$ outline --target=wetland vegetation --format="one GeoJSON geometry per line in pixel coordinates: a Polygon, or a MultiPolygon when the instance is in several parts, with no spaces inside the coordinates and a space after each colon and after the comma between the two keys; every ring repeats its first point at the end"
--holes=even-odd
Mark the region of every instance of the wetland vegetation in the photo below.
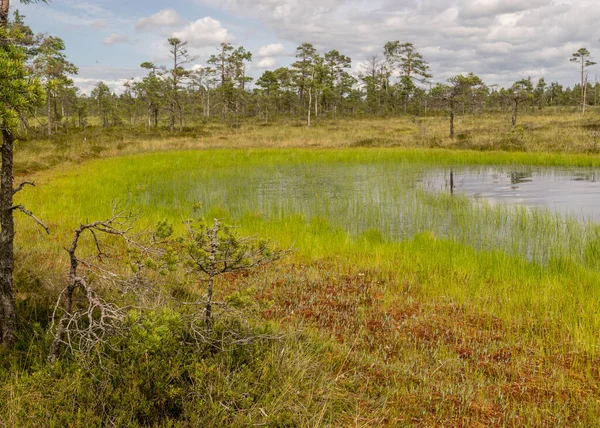
{"type": "MultiPolygon", "coordinates": [[[[102,406],[121,424],[175,420],[242,425],[259,420],[272,425],[371,424],[509,424],[588,423],[597,417],[596,388],[599,321],[597,315],[600,230],[597,224],[545,209],[478,202],[467,196],[432,190],[419,181],[428,170],[481,166],[597,169],[600,158],[572,147],[561,153],[535,146],[524,152],[466,150],[458,147],[424,148],[412,139],[396,146],[347,147],[349,127],[325,120],[306,133],[306,148],[291,135],[288,148],[271,147],[286,125],[266,129],[249,124],[230,135],[230,139],[266,141],[225,149],[216,127],[213,136],[168,138],[148,142],[133,138],[120,150],[108,147],[88,157],[81,143],[63,140],[32,142],[16,153],[23,165],[35,156],[48,164],[26,174],[38,186],[18,199],[46,222],[53,232],[48,237],[25,218],[19,219],[17,242],[19,311],[40,324],[23,326],[23,343],[37,344],[8,360],[31,373],[5,377],[3,413],[11,420],[35,423],[37,417],[76,424],[95,420],[89,413],[73,414],[69,406],[102,406]],[[111,370],[92,364],[77,378],[70,362],[44,370],[44,341],[36,342],[46,327],[48,312],[68,264],[63,248],[80,221],[109,217],[117,199],[138,213],[137,228],[142,231],[162,222],[172,225],[175,236],[184,232],[186,218],[215,218],[240,227],[238,233],[267,239],[283,248],[294,247],[295,253],[275,264],[242,274],[224,275],[215,286],[216,299],[242,311],[246,334],[265,338],[244,346],[225,342],[220,351],[195,358],[185,348],[187,304],[201,300],[202,290],[196,282],[172,272],[153,273],[155,313],[143,315],[144,335],[118,343],[119,353],[104,352],[111,370]],[[115,384],[114,372],[128,358],[150,358],[154,365],[132,371],[125,383],[115,384]],[[125,399],[148,407],[133,415],[118,409],[125,399]],[[43,395],[50,385],[60,391],[60,397],[43,395]],[[165,359],[178,359],[165,375],[165,359]],[[140,382],[159,382],[146,389],[140,382]],[[178,347],[177,356],[167,350],[178,347]],[[56,414],[53,406],[66,409],[56,414]]],[[[362,121],[360,129],[393,129],[411,122],[407,119],[362,121]]],[[[227,312],[218,318],[224,332],[240,320],[227,312]]],[[[106,296],[125,298],[108,287],[106,296]]],[[[114,245],[123,260],[131,257],[114,245]]]]}
{"type": "Polygon", "coordinates": [[[598,89],[584,78],[585,69],[593,65],[585,48],[572,55],[582,70],[582,83],[571,88],[523,78],[506,88],[490,87],[470,72],[430,86],[430,67],[411,43],[386,42],[382,58],[372,57],[357,75],[350,73],[351,59],[334,50],[321,54],[307,42],[298,47],[293,65],[264,73],[251,87],[246,68],[253,55],[226,42],[199,68],[188,67],[194,60],[184,40],[168,39],[173,68],[144,62],[147,75],[114,91],[101,81],[88,95],[77,91],[70,78],[78,69],[66,59],[62,39],[32,34],[18,13],[9,21],[7,0],[0,0],[0,97],[0,129],[3,133],[0,197],[0,427],[187,426],[595,426],[600,418],[600,230],[598,204],[580,199],[600,197],[600,166],[598,89]],[[504,201],[472,196],[490,183],[473,178],[493,176],[509,187],[504,201]],[[556,183],[538,177],[577,176],[583,190],[561,182],[561,194],[569,196],[559,209],[550,191],[556,183]],[[524,187],[529,180],[538,180],[537,193],[524,187]],[[527,202],[541,195],[544,203],[527,202]]]}

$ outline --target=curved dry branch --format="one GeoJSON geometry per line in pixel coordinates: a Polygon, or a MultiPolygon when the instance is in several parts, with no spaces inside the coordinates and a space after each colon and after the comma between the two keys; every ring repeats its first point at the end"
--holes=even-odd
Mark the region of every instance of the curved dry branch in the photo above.
{"type": "Polygon", "coordinates": [[[14,211],[19,211],[23,213],[33,219],[35,223],[39,225],[40,227],[44,229],[47,234],[50,234],[50,229],[38,218],[30,211],[26,209],[23,205],[18,205],[11,208],[14,211]]]}
{"type": "Polygon", "coordinates": [[[13,195],[18,193],[19,192],[24,189],[24,187],[28,185],[34,187],[36,186],[34,182],[29,181],[25,181],[21,183],[13,190],[13,195]]]}

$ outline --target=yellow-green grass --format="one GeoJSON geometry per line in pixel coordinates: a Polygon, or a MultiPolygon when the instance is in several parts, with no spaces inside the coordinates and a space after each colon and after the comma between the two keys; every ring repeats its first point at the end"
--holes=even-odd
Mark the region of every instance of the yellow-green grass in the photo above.
{"type": "Polygon", "coordinates": [[[166,218],[180,228],[188,216],[216,217],[242,227],[242,233],[257,234],[298,250],[298,256],[314,260],[336,256],[344,264],[370,266],[396,273],[398,282],[406,275],[423,274],[422,292],[431,297],[447,296],[458,302],[476,306],[492,314],[528,322],[545,319],[557,325],[570,346],[590,352],[597,350],[600,321],[596,315],[595,299],[600,293],[597,270],[600,263],[599,228],[592,224],[581,224],[572,218],[566,222],[545,211],[472,204],[466,198],[432,194],[412,187],[414,169],[428,164],[447,165],[482,163],[557,165],[589,165],[598,162],[597,157],[460,152],[391,149],[315,150],[223,150],[161,153],[96,161],[74,169],[40,177],[39,187],[22,195],[22,202],[48,223],[54,234],[47,238],[24,218],[20,222],[20,244],[32,255],[49,252],[58,256],[70,233],[80,222],[108,217],[115,201],[126,204],[140,215],[140,226],[149,226],[166,218]],[[356,188],[352,182],[359,168],[375,167],[367,173],[388,168],[391,175],[368,182],[377,188],[356,188]],[[272,175],[278,180],[300,180],[289,184],[289,194],[261,192],[257,188],[272,175]],[[332,188],[340,191],[333,201],[327,192],[332,188]],[[388,211],[381,207],[385,204],[395,205],[388,211]],[[378,200],[370,199],[375,190],[378,200]],[[347,201],[358,197],[352,205],[347,201]]]}
{"type": "Polygon", "coordinates": [[[595,304],[600,299],[598,227],[569,220],[565,222],[547,212],[472,204],[467,198],[433,194],[412,187],[416,170],[436,166],[478,165],[600,166],[600,157],[578,154],[518,153],[389,148],[318,149],[243,149],[229,150],[177,151],[94,160],[77,167],[35,174],[38,187],[19,194],[19,200],[48,223],[54,233],[48,238],[25,218],[19,219],[19,291],[27,296],[30,276],[50,275],[65,265],[61,253],[79,222],[107,217],[115,200],[127,203],[140,214],[140,228],[168,218],[181,232],[183,221],[190,216],[218,217],[241,227],[240,234],[256,234],[298,251],[280,265],[245,276],[228,276],[216,286],[219,297],[241,295],[259,302],[261,316],[287,328],[313,331],[315,336],[338,341],[340,347],[328,381],[314,387],[324,416],[304,420],[307,427],[323,423],[364,426],[377,425],[590,425],[600,414],[597,398],[599,374],[597,369],[600,322],[595,304]],[[368,174],[373,171],[395,172],[394,180],[377,189],[386,203],[397,197],[404,214],[415,216],[406,236],[382,226],[368,186],[358,189],[352,183],[356,171],[368,174]],[[303,189],[305,198],[279,194],[257,203],[257,185],[271,177],[286,181],[297,177],[305,187],[289,186],[295,192],[303,189]],[[348,212],[347,205],[328,202],[327,190],[339,188],[342,201],[361,191],[367,202],[348,212]],[[531,261],[523,257],[523,244],[528,244],[547,256],[531,261]],[[349,212],[362,221],[355,227],[341,215],[349,212]],[[506,234],[505,244],[493,240],[499,229],[506,234]],[[320,388],[332,389],[331,400],[320,388]],[[445,228],[448,217],[454,227],[445,228]]]}

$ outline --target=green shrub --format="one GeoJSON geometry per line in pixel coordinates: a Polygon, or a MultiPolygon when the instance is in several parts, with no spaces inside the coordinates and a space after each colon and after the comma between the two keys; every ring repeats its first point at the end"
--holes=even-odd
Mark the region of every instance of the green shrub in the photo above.
{"type": "Polygon", "coordinates": [[[242,426],[254,423],[263,423],[267,426],[300,426],[322,410],[323,397],[318,396],[327,393],[326,371],[317,358],[325,346],[306,338],[279,338],[269,325],[253,326],[234,318],[216,321],[210,338],[198,340],[192,328],[193,312],[185,307],[178,310],[162,310],[145,314],[135,311],[129,312],[127,334],[115,336],[98,352],[99,358],[88,359],[78,356],[60,359],[54,366],[40,365],[29,373],[12,371],[0,389],[0,423],[11,421],[17,426],[84,427],[119,426],[242,426]]]}

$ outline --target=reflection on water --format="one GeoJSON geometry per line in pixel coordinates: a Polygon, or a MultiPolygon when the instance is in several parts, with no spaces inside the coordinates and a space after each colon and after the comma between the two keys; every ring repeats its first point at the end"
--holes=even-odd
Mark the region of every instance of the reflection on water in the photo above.
{"type": "Polygon", "coordinates": [[[492,203],[516,204],[534,207],[544,207],[565,214],[573,214],[583,218],[600,222],[600,171],[583,169],[537,168],[520,169],[493,167],[445,170],[435,169],[424,172],[423,185],[426,189],[436,191],[448,191],[452,194],[460,193],[480,199],[484,199],[492,203]]]}

